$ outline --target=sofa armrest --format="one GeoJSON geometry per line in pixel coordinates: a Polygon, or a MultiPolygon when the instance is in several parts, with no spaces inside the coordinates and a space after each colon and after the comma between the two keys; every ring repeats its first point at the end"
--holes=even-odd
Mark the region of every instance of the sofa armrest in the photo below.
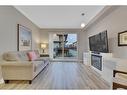
{"type": "Polygon", "coordinates": [[[34,64],[32,62],[28,61],[22,61],[18,62],[14,61],[13,62],[9,61],[4,61],[6,62],[0,62],[0,64],[4,80],[32,80],[34,77],[34,64]]]}
{"type": "Polygon", "coordinates": [[[113,71],[113,77],[115,77],[116,73],[118,73],[127,74],[127,72],[126,71],[114,70],[113,71]]]}
{"type": "Polygon", "coordinates": [[[28,66],[33,65],[32,62],[28,61],[2,61],[4,62],[0,62],[0,66],[28,66]]]}

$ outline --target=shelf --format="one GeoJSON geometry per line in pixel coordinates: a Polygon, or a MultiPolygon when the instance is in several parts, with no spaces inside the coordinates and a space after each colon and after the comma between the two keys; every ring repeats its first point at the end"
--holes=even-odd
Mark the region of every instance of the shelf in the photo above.
{"type": "MultiPolygon", "coordinates": [[[[62,43],[63,41],[52,41],[55,43],[62,43]]],[[[67,43],[69,41],[65,41],[63,42],[67,43]]]]}
{"type": "Polygon", "coordinates": [[[49,54],[40,54],[40,57],[49,57],[49,54]]]}

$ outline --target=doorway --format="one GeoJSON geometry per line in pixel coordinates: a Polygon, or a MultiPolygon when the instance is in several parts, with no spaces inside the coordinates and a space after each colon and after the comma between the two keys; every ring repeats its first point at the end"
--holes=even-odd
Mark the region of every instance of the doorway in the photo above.
{"type": "Polygon", "coordinates": [[[72,33],[74,34],[70,33],[72,34],[67,34],[63,33],[65,34],[61,33],[63,34],[57,33],[55,34],[53,34],[53,59],[77,59],[78,53],[78,52],[77,48],[78,50],[77,45],[78,47],[77,42],[78,44],[77,39],[77,34],[75,33],[76,34],[72,33]]]}

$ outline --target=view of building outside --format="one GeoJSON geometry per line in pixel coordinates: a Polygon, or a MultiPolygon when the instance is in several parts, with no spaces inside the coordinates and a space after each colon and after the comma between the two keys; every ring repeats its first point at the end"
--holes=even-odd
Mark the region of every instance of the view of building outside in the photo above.
{"type": "Polygon", "coordinates": [[[54,46],[54,57],[53,55],[54,58],[69,57],[69,58],[72,57],[74,58],[77,57],[77,34],[56,34],[54,37],[54,42],[53,40],[54,46]]]}

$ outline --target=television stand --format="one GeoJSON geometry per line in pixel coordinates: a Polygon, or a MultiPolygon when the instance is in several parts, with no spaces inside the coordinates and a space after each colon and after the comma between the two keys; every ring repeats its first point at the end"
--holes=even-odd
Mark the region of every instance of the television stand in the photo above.
{"type": "Polygon", "coordinates": [[[100,52],[94,51],[90,52],[93,54],[100,54],[100,52]]]}
{"type": "Polygon", "coordinates": [[[94,52],[95,53],[91,52],[84,52],[83,55],[83,64],[84,62],[85,66],[88,66],[96,72],[99,74],[97,75],[99,75],[105,80],[110,83],[111,81],[112,76],[109,75],[111,75],[111,71],[110,68],[112,68],[108,63],[107,65],[106,60],[110,60],[112,57],[112,53],[103,53],[97,54],[94,52]],[[100,67],[97,65],[95,64],[97,63],[99,62],[99,65],[102,67],[100,67]],[[92,63],[92,59],[93,57],[93,61],[92,63]],[[100,63],[101,62],[103,63],[100,63]]]}

